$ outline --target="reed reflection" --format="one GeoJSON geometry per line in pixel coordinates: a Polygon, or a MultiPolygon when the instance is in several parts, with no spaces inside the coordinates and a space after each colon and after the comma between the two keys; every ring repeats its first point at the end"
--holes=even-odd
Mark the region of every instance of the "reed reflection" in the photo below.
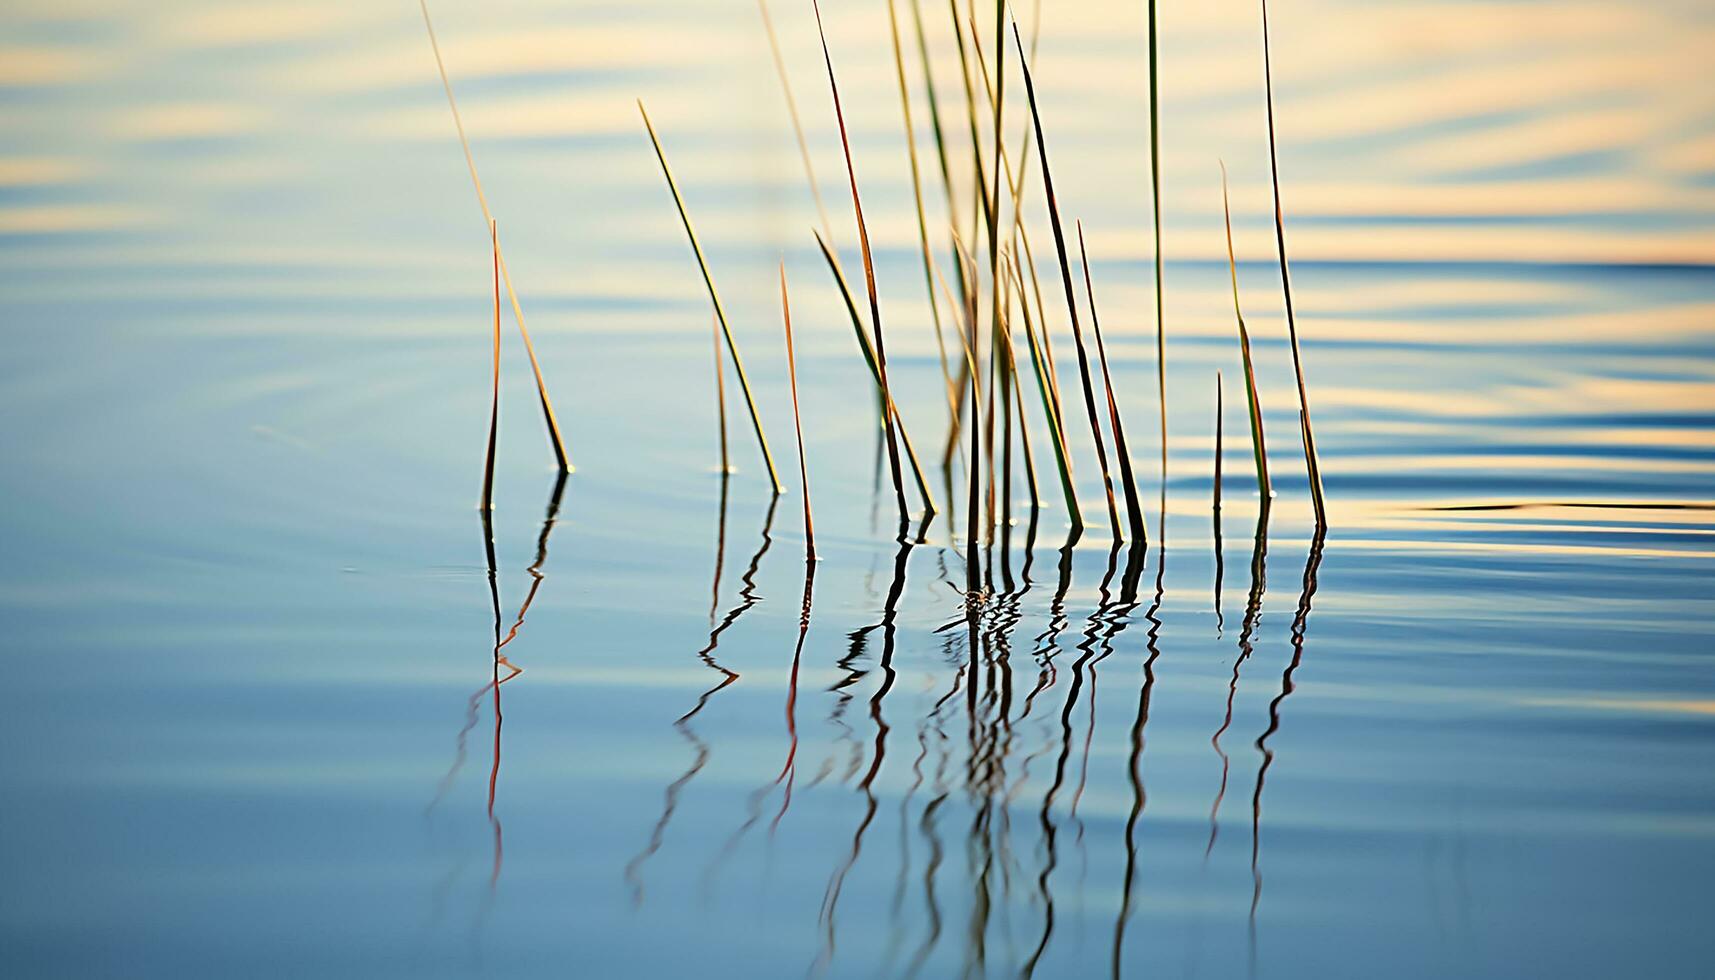
{"type": "Polygon", "coordinates": [[[557,521],[568,474],[562,471],[557,474],[538,535],[535,557],[526,570],[532,583],[508,630],[502,635],[503,619],[498,580],[498,564],[491,510],[485,507],[479,510],[484,545],[485,567],[492,619],[491,677],[466,698],[465,720],[456,736],[455,758],[424,811],[428,816],[446,798],[467,760],[469,735],[478,723],[482,702],[489,700],[494,719],[492,756],[488,780],[485,810],[492,834],[492,854],[489,884],[491,890],[497,885],[503,865],[503,827],[496,810],[502,754],[503,713],[500,687],[523,672],[502,651],[517,638],[546,577],[549,537],[557,521]]]}
{"type": "Polygon", "coordinates": [[[1210,829],[1205,851],[1205,861],[1214,848],[1219,830],[1219,812],[1227,789],[1230,770],[1230,758],[1220,744],[1221,737],[1232,724],[1233,709],[1243,664],[1249,659],[1254,651],[1254,640],[1260,623],[1266,582],[1267,537],[1271,505],[1268,497],[1263,497],[1260,502],[1250,562],[1250,584],[1238,642],[1238,655],[1235,659],[1227,693],[1222,723],[1211,738],[1211,745],[1221,761],[1221,776],[1218,790],[1210,809],[1210,829]]]}
{"type": "MultiPolygon", "coordinates": [[[[908,563],[917,538],[922,537],[922,531],[913,537],[908,520],[900,522],[892,576],[881,619],[877,624],[860,629],[853,634],[854,652],[860,648],[861,638],[878,629],[883,640],[877,666],[883,677],[868,701],[870,719],[875,731],[870,765],[857,787],[865,801],[864,813],[853,833],[850,851],[845,861],[834,873],[825,889],[820,920],[824,927],[823,948],[817,959],[817,967],[826,968],[836,954],[838,906],[846,878],[861,856],[864,838],[879,809],[874,785],[885,763],[890,727],[884,719],[883,705],[898,676],[893,664],[897,645],[897,619],[899,603],[904,593],[908,563]]],[[[835,690],[843,690],[863,674],[855,672],[835,686],[835,690]]],[[[922,522],[925,529],[930,517],[926,515],[922,522]]]]}
{"type": "Polygon", "coordinates": [[[1157,571],[1152,602],[1145,615],[1149,626],[1146,632],[1147,655],[1142,665],[1143,679],[1139,691],[1138,706],[1130,732],[1130,753],[1127,774],[1133,796],[1124,831],[1125,862],[1120,906],[1115,921],[1111,960],[1111,975],[1117,979],[1121,975],[1124,936],[1130,920],[1137,864],[1136,830],[1147,804],[1147,797],[1142,766],[1145,747],[1145,732],[1149,719],[1152,694],[1156,678],[1154,666],[1161,653],[1159,641],[1162,624],[1159,614],[1164,596],[1166,543],[1166,491],[1163,483],[1161,494],[1157,540],[1157,571]]]}
{"type": "Polygon", "coordinates": [[[1319,522],[1316,526],[1307,556],[1299,599],[1290,632],[1292,656],[1282,676],[1281,690],[1268,705],[1268,726],[1254,743],[1262,758],[1258,770],[1252,798],[1251,845],[1251,863],[1253,886],[1249,915],[1250,934],[1254,954],[1256,916],[1262,892],[1262,878],[1260,866],[1260,830],[1263,794],[1266,777],[1276,755],[1268,743],[1280,728],[1284,703],[1297,687],[1293,676],[1302,664],[1309,616],[1317,587],[1317,576],[1322,558],[1326,528],[1319,522]]]}
{"type": "MultiPolygon", "coordinates": [[[[737,681],[740,675],[721,664],[716,656],[721,636],[761,599],[756,591],[755,578],[763,558],[772,544],[772,526],[781,494],[771,495],[760,534],[761,541],[741,579],[738,601],[710,631],[707,642],[695,655],[706,667],[721,677],[714,685],[701,693],[692,707],[674,721],[673,728],[692,748],[693,758],[686,770],[664,789],[662,809],[642,850],[626,865],[624,876],[632,890],[633,906],[641,907],[644,899],[643,869],[649,858],[659,851],[678,805],[680,795],[706,765],[712,753],[711,746],[696,733],[690,723],[716,694],[737,681]]],[[[725,495],[723,486],[721,517],[723,529],[718,538],[724,542],[725,495]]]]}

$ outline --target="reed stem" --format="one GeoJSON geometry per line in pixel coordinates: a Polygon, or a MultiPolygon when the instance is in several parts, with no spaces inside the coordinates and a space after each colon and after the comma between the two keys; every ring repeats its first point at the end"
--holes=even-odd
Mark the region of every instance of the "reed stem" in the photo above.
{"type": "MultiPolygon", "coordinates": [[[[1028,303],[1022,303],[1025,331],[1038,388],[1048,422],[1065,503],[1076,534],[1081,534],[1084,525],[1077,501],[1070,460],[1065,442],[1064,429],[1059,416],[1059,408],[1052,396],[1052,388],[1045,376],[1047,369],[1038,346],[1028,303]]],[[[1018,271],[1018,256],[1014,253],[1014,276],[1022,295],[1022,273],[1018,271]]]]}
{"type": "Polygon", "coordinates": [[[713,362],[717,400],[717,410],[719,429],[720,459],[720,468],[723,475],[731,472],[729,452],[724,383],[724,371],[718,318],[711,316],[711,336],[713,348],[713,362]]]}
{"type": "Polygon", "coordinates": [[[910,516],[903,486],[898,440],[895,432],[885,353],[885,346],[872,256],[867,227],[863,215],[850,145],[834,71],[817,0],[812,0],[846,163],[865,274],[876,352],[876,363],[881,385],[883,407],[883,425],[892,482],[895,493],[901,525],[907,523],[910,516]]]}
{"type": "MultiPolygon", "coordinates": [[[[574,469],[569,450],[563,437],[546,386],[537,356],[503,255],[498,258],[499,274],[503,282],[531,364],[550,441],[560,471],[567,474],[574,469]]],[[[435,59],[479,205],[486,224],[493,226],[494,222],[478,173],[469,141],[466,135],[453,91],[425,0],[420,0],[420,6],[435,59]]]]}
{"type": "Polygon", "coordinates": [[[1095,336],[1099,361],[1114,440],[1114,448],[1120,469],[1130,528],[1135,541],[1147,542],[1147,532],[1138,495],[1108,362],[1105,353],[1105,345],[1100,327],[1089,264],[1080,220],[1077,224],[1078,239],[1093,332],[1095,336]]]}
{"type": "Polygon", "coordinates": [[[1044,136],[1030,68],[1024,61],[1022,39],[1015,20],[1013,31],[1020,55],[1020,64],[1035,132],[1044,188],[1062,276],[1062,280],[1077,353],[1087,417],[1101,470],[1112,531],[1116,539],[1121,538],[1121,528],[1106,451],[1101,435],[1087,354],[1077,313],[1077,300],[1057,200],[1055,196],[1044,136]]]}
{"type": "MultiPolygon", "coordinates": [[[[881,393],[881,378],[873,346],[865,329],[853,295],[830,246],[817,234],[813,233],[840,292],[856,337],[879,394],[881,393]]],[[[890,402],[891,413],[913,474],[913,479],[928,514],[937,513],[937,503],[928,483],[908,431],[896,405],[890,402]]]]}
{"type": "Polygon", "coordinates": [[[785,267],[782,259],[780,266],[781,300],[796,437],[802,487],[807,562],[813,563],[816,559],[814,544],[811,506],[807,475],[807,469],[796,378],[794,346],[785,267]]]}
{"type": "Polygon", "coordinates": [[[1257,476],[1259,496],[1265,500],[1274,496],[1269,475],[1263,421],[1255,378],[1250,341],[1240,307],[1227,187],[1227,174],[1223,162],[1222,167],[1223,206],[1232,291],[1245,379],[1249,421],[1257,476]]]}
{"type": "Polygon", "coordinates": [[[1161,479],[1164,487],[1167,477],[1167,416],[1165,392],[1165,328],[1163,298],[1163,259],[1161,239],[1161,202],[1158,70],[1159,66],[1156,0],[1148,0],[1149,103],[1154,260],[1156,313],[1158,388],[1161,453],[1161,479]]]}
{"type": "Polygon", "coordinates": [[[492,511],[492,496],[496,456],[498,425],[500,349],[500,266],[497,227],[491,221],[490,225],[493,262],[493,350],[491,415],[486,450],[484,474],[479,509],[486,519],[492,511]]]}
{"type": "Polygon", "coordinates": [[[709,294],[732,360],[775,495],[785,491],[771,455],[738,348],[717,289],[684,201],[657,135],[641,99],[638,106],[689,240],[709,294]]]}
{"type": "Polygon", "coordinates": [[[1267,8],[1266,0],[1261,1],[1264,61],[1265,65],[1265,98],[1267,113],[1271,173],[1277,246],[1290,344],[1299,398],[1302,441],[1304,447],[1308,479],[1318,528],[1326,529],[1326,516],[1318,456],[1316,452],[1307,399],[1307,391],[1292,300],[1280,194],[1274,117],[1267,8]]]}

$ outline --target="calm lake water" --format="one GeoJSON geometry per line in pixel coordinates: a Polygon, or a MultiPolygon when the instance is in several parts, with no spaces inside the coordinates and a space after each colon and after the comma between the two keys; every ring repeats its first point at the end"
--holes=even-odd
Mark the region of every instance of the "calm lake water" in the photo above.
{"type": "MultiPolygon", "coordinates": [[[[0,11],[0,535],[6,707],[0,714],[0,972],[10,977],[179,976],[1690,976],[1715,957],[1715,83],[1715,14],[1700,1],[1597,4],[1283,1],[1272,11],[1281,172],[1306,373],[1331,512],[1326,541],[1314,544],[1272,236],[1257,10],[1248,3],[1162,5],[1168,474],[1159,465],[1143,3],[1044,4],[1036,77],[1063,213],[1085,219],[1108,350],[1151,525],[1147,552],[1113,549],[1086,427],[1071,426],[1088,534],[1069,551],[1037,404],[1031,434],[1049,503],[1033,523],[1021,480],[974,634],[963,601],[963,468],[929,467],[944,513],[899,544],[869,380],[808,229],[819,222],[752,2],[436,3],[436,26],[524,308],[578,468],[558,497],[527,362],[508,321],[493,544],[502,631],[528,608],[499,668],[479,491],[488,402],[489,248],[416,4],[24,2],[0,11]],[[807,635],[800,495],[772,498],[729,375],[733,478],[719,477],[708,301],[633,103],[647,101],[710,254],[782,472],[794,461],[775,262],[790,275],[819,553],[807,635]],[[1242,304],[1254,336],[1279,498],[1260,528],[1219,209],[1221,160],[1230,169],[1242,304]],[[1217,369],[1224,374],[1224,496],[1211,507],[1217,369]]],[[[876,251],[892,381],[901,411],[933,465],[948,417],[920,265],[884,3],[828,2],[829,27],[876,251]]],[[[772,4],[837,243],[856,282],[856,236],[809,4],[772,4]]],[[[1068,397],[1078,385],[1034,160],[1026,205],[1068,397]]],[[[962,104],[946,9],[925,9],[943,111],[962,104]]],[[[934,160],[921,93],[913,106],[925,168],[934,160]]]]}

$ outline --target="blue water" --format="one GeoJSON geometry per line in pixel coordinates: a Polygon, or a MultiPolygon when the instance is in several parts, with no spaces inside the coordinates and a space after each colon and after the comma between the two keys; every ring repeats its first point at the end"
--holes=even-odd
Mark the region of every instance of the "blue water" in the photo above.
{"type": "MultiPolygon", "coordinates": [[[[1045,8],[1037,77],[1062,209],[1086,220],[1103,328],[1149,525],[1147,548],[1114,547],[1080,398],[1046,215],[1035,190],[1025,201],[1056,346],[1087,533],[1071,549],[1034,385],[1025,390],[1044,505],[1033,522],[1020,459],[973,625],[965,599],[965,464],[940,468],[948,408],[923,286],[883,8],[839,5],[829,23],[876,252],[892,384],[942,511],[900,538],[871,385],[808,227],[818,225],[754,7],[649,3],[435,5],[436,27],[576,470],[558,493],[527,360],[507,314],[491,580],[478,502],[488,410],[490,249],[415,6],[17,6],[0,15],[0,495],[0,634],[10,697],[0,719],[0,972],[10,977],[298,976],[1689,976],[1715,956],[1707,885],[1715,869],[1715,273],[1711,87],[1696,84],[1715,26],[1698,4],[1567,8],[1548,22],[1533,4],[1286,5],[1273,12],[1282,173],[1305,369],[1330,508],[1325,538],[1313,534],[1273,243],[1254,10],[1163,11],[1168,473],[1159,464],[1141,4],[1045,8]],[[634,107],[646,98],[708,250],[788,494],[773,500],[729,363],[726,391],[733,476],[721,477],[708,302],[634,107]],[[1277,495],[1261,529],[1221,228],[1217,156],[1231,168],[1242,305],[1254,339],[1277,495]],[[818,560],[800,649],[807,566],[775,268],[789,276],[818,560]],[[1223,494],[1213,501],[1216,369],[1223,374],[1223,494]]],[[[808,9],[772,5],[847,275],[861,283],[844,175],[808,9]]],[[[962,105],[945,10],[926,8],[943,107],[962,105]]],[[[919,153],[933,172],[924,101],[916,100],[919,153]]]]}

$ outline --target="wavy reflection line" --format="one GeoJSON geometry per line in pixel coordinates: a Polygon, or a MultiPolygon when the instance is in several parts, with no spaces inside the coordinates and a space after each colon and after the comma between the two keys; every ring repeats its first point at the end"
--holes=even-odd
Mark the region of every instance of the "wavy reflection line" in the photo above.
{"type": "Polygon", "coordinates": [[[1308,620],[1317,586],[1317,575],[1322,558],[1326,528],[1319,523],[1315,529],[1307,557],[1299,600],[1290,632],[1292,657],[1283,674],[1281,690],[1268,706],[1269,724],[1254,744],[1262,756],[1252,797],[1251,857],[1253,891],[1249,914],[1249,925],[1254,956],[1256,916],[1262,889],[1262,878],[1260,870],[1260,830],[1262,797],[1267,773],[1274,759],[1274,753],[1267,742],[1280,728],[1283,703],[1296,689],[1294,674],[1302,664],[1308,620]]]}
{"type": "Polygon", "coordinates": [[[1056,587],[1049,605],[1048,627],[1034,638],[1040,671],[1037,685],[1027,696],[1020,720],[1029,717],[1036,697],[1056,683],[1058,672],[1054,662],[1059,653],[1059,638],[1069,624],[1065,601],[1072,579],[1072,564],[1073,548],[1080,533],[1074,528],[1066,542],[1059,550],[1056,587]]]}
{"type": "Polygon", "coordinates": [[[1122,971],[1123,942],[1131,914],[1137,863],[1136,830],[1148,802],[1142,768],[1146,728],[1149,718],[1152,692],[1156,679],[1154,665],[1160,654],[1159,640],[1162,621],[1159,616],[1164,596],[1166,542],[1165,533],[1166,502],[1163,484],[1157,540],[1157,570],[1152,603],[1144,615],[1150,626],[1146,632],[1147,656],[1142,665],[1144,677],[1140,688],[1138,706],[1130,732],[1130,750],[1128,778],[1134,796],[1124,829],[1125,865],[1122,881],[1122,898],[1115,922],[1111,959],[1111,975],[1117,980],[1122,971]]]}
{"type": "MultiPolygon", "coordinates": [[[[905,974],[907,978],[916,976],[939,942],[944,929],[943,915],[935,882],[944,859],[944,847],[938,831],[938,813],[949,794],[947,772],[951,757],[949,742],[944,729],[943,713],[959,694],[965,682],[965,673],[961,666],[952,672],[952,683],[947,691],[934,703],[920,730],[934,733],[936,750],[936,766],[931,792],[935,794],[925,807],[919,822],[919,828],[927,844],[929,855],[923,874],[924,903],[927,920],[927,931],[924,939],[917,949],[905,974]]],[[[944,653],[950,662],[957,662],[951,651],[955,640],[950,636],[945,642],[944,653]]]]}
{"type": "Polygon", "coordinates": [[[721,665],[715,656],[721,635],[760,600],[755,584],[755,575],[772,542],[771,527],[781,496],[775,493],[770,500],[761,531],[761,543],[741,579],[739,601],[709,633],[708,643],[695,654],[708,667],[721,675],[721,680],[700,695],[693,707],[673,722],[673,727],[693,748],[693,760],[685,772],[664,790],[663,807],[644,848],[625,865],[624,878],[631,886],[634,907],[641,907],[644,897],[642,870],[647,861],[660,849],[667,829],[676,811],[681,792],[706,765],[711,753],[709,745],[695,733],[689,723],[707,704],[712,697],[738,680],[740,675],[721,665]]]}
{"type": "Polygon", "coordinates": [[[838,906],[846,878],[861,856],[864,836],[874,819],[878,806],[873,784],[881,772],[886,756],[886,744],[890,729],[883,715],[883,704],[897,677],[893,662],[897,641],[897,621],[898,607],[905,588],[908,563],[915,541],[909,533],[909,521],[900,521],[892,578],[880,623],[865,630],[879,628],[882,636],[882,648],[878,664],[883,680],[869,700],[869,716],[876,730],[871,765],[858,786],[865,799],[865,814],[853,834],[851,850],[845,862],[835,873],[825,890],[821,919],[824,926],[823,947],[813,969],[819,971],[830,966],[836,952],[838,906]]]}
{"type": "MultiPolygon", "coordinates": [[[[1082,689],[1085,663],[1093,654],[1095,624],[1092,616],[1092,623],[1078,647],[1081,655],[1074,661],[1068,694],[1060,713],[1060,747],[1051,784],[1045,792],[1038,813],[1038,822],[1043,834],[1044,863],[1037,877],[1037,890],[1044,907],[1043,929],[1035,947],[1021,970],[1021,975],[1027,977],[1033,975],[1052,937],[1056,923],[1055,906],[1050,880],[1058,865],[1058,826],[1052,817],[1054,804],[1065,784],[1067,770],[1075,738],[1071,721],[1082,689]]],[[[1072,539],[1062,548],[1056,592],[1051,604],[1051,623],[1046,635],[1051,650],[1060,631],[1065,630],[1064,598],[1071,582],[1072,539]]],[[[1108,564],[1098,591],[1104,606],[1121,544],[1116,541],[1109,554],[1108,564]]],[[[1073,810],[1067,817],[1076,822],[1076,814],[1073,810]]]]}
{"type": "Polygon", "coordinates": [[[799,632],[790,673],[785,710],[789,747],[782,773],[786,780],[781,807],[771,822],[769,830],[770,836],[774,834],[790,806],[796,771],[796,763],[799,741],[796,725],[796,706],[802,654],[810,623],[815,567],[815,559],[806,560],[806,575],[802,602],[799,632]]]}
{"type": "Polygon", "coordinates": [[[764,803],[776,787],[784,786],[781,806],[769,824],[769,837],[773,836],[790,807],[795,780],[799,739],[796,724],[796,705],[802,656],[810,623],[816,562],[811,558],[805,562],[805,574],[798,633],[790,668],[784,710],[788,746],[783,766],[774,779],[753,791],[747,800],[747,817],[728,838],[704,875],[704,887],[711,885],[720,868],[736,849],[743,838],[760,820],[764,803]]]}
{"type": "Polygon", "coordinates": [[[538,536],[535,559],[526,570],[532,580],[530,587],[518,610],[514,620],[505,637],[499,642],[498,647],[503,648],[516,638],[546,576],[543,570],[547,561],[549,537],[557,522],[557,518],[568,476],[568,472],[560,471],[551,491],[542,526],[538,536]]]}
{"type": "Polygon", "coordinates": [[[889,905],[889,938],[881,969],[882,975],[893,975],[895,961],[906,932],[902,921],[912,861],[910,845],[910,804],[925,780],[923,765],[929,754],[927,735],[928,720],[918,724],[917,739],[919,750],[911,765],[912,780],[901,798],[898,810],[898,849],[900,860],[893,893],[889,905]]]}
{"type": "Polygon", "coordinates": [[[1269,498],[1263,498],[1260,505],[1250,564],[1250,586],[1238,641],[1239,653],[1235,660],[1229,684],[1222,723],[1211,738],[1211,745],[1221,761],[1221,779],[1209,815],[1210,830],[1204,857],[1206,863],[1217,840],[1219,828],[1219,812],[1227,789],[1230,770],[1230,758],[1220,744],[1221,737],[1232,724],[1235,699],[1243,663],[1254,653],[1254,641],[1260,622],[1266,582],[1267,536],[1271,504],[1269,498]]]}
{"type": "Polygon", "coordinates": [[[1080,655],[1074,664],[1074,679],[1067,706],[1068,711],[1074,706],[1079,693],[1081,676],[1087,671],[1089,679],[1089,718],[1086,730],[1078,783],[1071,800],[1069,816],[1078,826],[1077,838],[1081,845],[1084,825],[1077,819],[1077,810],[1087,783],[1088,762],[1095,725],[1097,676],[1094,667],[1102,649],[1100,639],[1107,622],[1106,616],[1113,599],[1110,586],[1118,567],[1118,557],[1125,543],[1116,538],[1109,552],[1106,570],[1098,588],[1098,604],[1088,619],[1079,644],[1080,655]]]}
{"type": "Polygon", "coordinates": [[[545,577],[548,538],[556,522],[568,474],[560,472],[552,488],[542,528],[538,536],[536,558],[527,570],[532,578],[532,585],[515,618],[513,625],[503,638],[500,634],[500,603],[498,589],[498,572],[491,513],[482,513],[485,559],[495,620],[495,640],[493,652],[498,665],[509,669],[507,677],[489,680],[468,697],[464,723],[456,736],[455,759],[437,785],[436,791],[424,812],[428,815],[444,800],[468,758],[468,736],[478,722],[481,703],[491,689],[522,672],[498,652],[516,637],[545,577]]]}
{"type": "Polygon", "coordinates": [[[971,914],[967,932],[967,972],[980,974],[986,971],[988,936],[997,907],[1000,928],[1011,951],[1010,899],[1015,861],[1010,846],[1010,799],[1006,763],[1012,746],[1013,670],[1011,663],[1011,635],[1022,618],[1022,600],[1034,585],[1031,573],[1038,511],[1032,507],[1019,580],[1012,577],[1011,524],[1001,524],[1000,577],[1003,587],[979,611],[974,660],[982,660],[987,692],[975,705],[970,719],[967,784],[974,811],[967,838],[967,861],[973,869],[971,914]],[[994,874],[998,868],[1001,893],[998,907],[994,898],[994,874]]]}

